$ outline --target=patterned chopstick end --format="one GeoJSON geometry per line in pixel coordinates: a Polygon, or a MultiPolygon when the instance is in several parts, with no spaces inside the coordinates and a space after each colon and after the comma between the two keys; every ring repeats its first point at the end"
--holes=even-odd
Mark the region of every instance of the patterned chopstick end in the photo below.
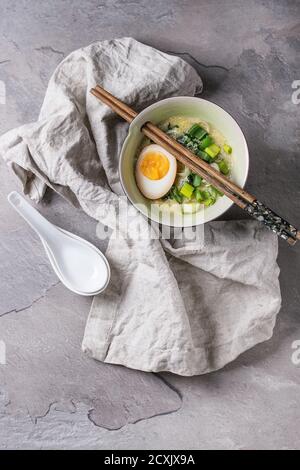
{"type": "Polygon", "coordinates": [[[279,216],[261,202],[256,199],[253,203],[249,203],[245,208],[246,212],[250,214],[252,217],[261,222],[280,237],[285,240],[292,245],[296,243],[299,238],[299,232],[295,227],[279,216]]]}

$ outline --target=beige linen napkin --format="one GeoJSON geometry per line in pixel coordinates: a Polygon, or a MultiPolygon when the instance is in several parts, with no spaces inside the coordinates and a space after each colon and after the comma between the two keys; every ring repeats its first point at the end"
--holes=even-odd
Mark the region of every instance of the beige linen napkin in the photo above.
{"type": "MultiPolygon", "coordinates": [[[[129,38],[98,42],[70,54],[57,68],[50,81],[38,121],[11,131],[0,138],[0,153],[23,183],[24,191],[37,201],[42,199],[47,184],[74,204],[80,205],[90,216],[111,227],[112,233],[106,254],[112,269],[112,279],[106,291],[94,298],[83,340],[83,350],[95,359],[148,371],[169,371],[184,375],[202,374],[222,367],[248,348],[271,337],[281,300],[278,278],[277,253],[277,237],[255,221],[214,222],[205,225],[205,242],[202,249],[197,241],[181,240],[161,240],[150,236],[139,239],[133,236],[136,226],[145,231],[149,224],[136,210],[129,234],[121,229],[115,237],[116,213],[113,209],[118,207],[122,193],[118,175],[118,160],[121,146],[127,131],[127,125],[89,94],[90,88],[98,83],[138,110],[162,98],[177,95],[194,95],[202,90],[202,81],[193,68],[180,58],[168,55],[129,38]]],[[[123,202],[118,210],[121,221],[128,204],[123,202]]]]}

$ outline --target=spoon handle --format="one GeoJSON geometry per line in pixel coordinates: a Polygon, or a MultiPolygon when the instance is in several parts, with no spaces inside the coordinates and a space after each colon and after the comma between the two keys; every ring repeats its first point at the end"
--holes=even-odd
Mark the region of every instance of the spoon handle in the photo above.
{"type": "Polygon", "coordinates": [[[57,231],[56,227],[46,219],[34,208],[28,203],[26,199],[17,192],[15,190],[9,194],[7,198],[9,202],[13,207],[26,221],[37,234],[43,239],[47,241],[55,235],[57,231]]]}

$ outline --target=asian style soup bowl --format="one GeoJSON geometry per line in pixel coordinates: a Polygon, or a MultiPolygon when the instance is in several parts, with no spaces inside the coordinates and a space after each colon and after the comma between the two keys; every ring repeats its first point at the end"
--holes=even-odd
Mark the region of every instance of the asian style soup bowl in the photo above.
{"type": "MultiPolygon", "coordinates": [[[[180,118],[179,122],[185,122],[189,120],[193,122],[203,122],[213,129],[212,136],[220,134],[225,141],[224,147],[228,152],[228,160],[230,168],[230,174],[226,175],[241,187],[245,185],[248,173],[249,159],[248,147],[242,131],[232,116],[219,106],[209,101],[200,98],[183,96],[164,99],[154,104],[140,112],[130,125],[128,135],[121,150],[119,166],[120,181],[127,196],[133,205],[145,216],[156,222],[175,227],[189,227],[205,223],[219,217],[230,208],[233,203],[228,197],[219,195],[212,203],[206,199],[199,203],[191,204],[186,199],[185,187],[180,195],[180,187],[175,189],[179,195],[179,199],[189,203],[182,205],[172,201],[171,209],[164,202],[165,198],[159,203],[144,196],[137,184],[136,172],[137,158],[142,149],[145,138],[140,128],[148,121],[157,124],[176,121],[176,116],[180,118]],[[189,210],[180,210],[188,206],[189,210]],[[191,207],[197,207],[193,211],[191,207]]],[[[208,191],[199,191],[200,196],[208,191]]],[[[217,143],[221,146],[217,146],[219,153],[222,145],[217,143]]],[[[175,130],[181,126],[174,125],[175,130]]],[[[220,160],[220,155],[216,160],[220,160]]],[[[188,182],[187,187],[191,187],[188,182]]],[[[222,172],[223,168],[219,165],[222,172]]]]}

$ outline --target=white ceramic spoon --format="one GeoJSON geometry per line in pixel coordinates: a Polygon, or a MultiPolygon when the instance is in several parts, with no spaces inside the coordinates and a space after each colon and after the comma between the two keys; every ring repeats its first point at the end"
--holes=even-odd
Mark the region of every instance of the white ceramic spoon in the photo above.
{"type": "Polygon", "coordinates": [[[107,287],[110,277],[110,268],[107,260],[103,254],[94,245],[83,239],[52,224],[27,202],[25,198],[15,191],[8,194],[8,200],[14,208],[27,222],[35,231],[39,235],[52,266],[55,272],[63,284],[75,293],[86,296],[95,295],[103,291],[107,287]]]}

